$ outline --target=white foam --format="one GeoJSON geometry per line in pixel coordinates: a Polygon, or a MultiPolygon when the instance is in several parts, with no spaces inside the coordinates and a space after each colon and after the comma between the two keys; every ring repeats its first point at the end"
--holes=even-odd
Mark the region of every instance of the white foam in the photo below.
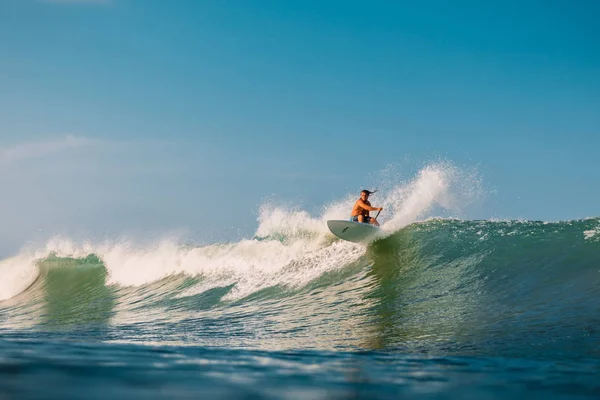
{"type": "Polygon", "coordinates": [[[13,297],[27,289],[35,280],[39,273],[35,263],[35,257],[27,254],[21,254],[21,255],[0,261],[0,301],[13,297]]]}
{"type": "Polygon", "coordinates": [[[587,240],[593,239],[596,235],[600,234],[600,226],[597,227],[593,229],[584,231],[584,239],[587,240]]]}
{"type": "MultiPolygon", "coordinates": [[[[36,278],[35,259],[42,259],[53,253],[59,257],[81,258],[93,253],[102,260],[108,272],[108,284],[127,286],[141,286],[177,274],[202,277],[199,284],[186,290],[180,296],[188,296],[201,293],[212,288],[235,285],[225,298],[232,300],[246,296],[264,288],[279,285],[290,287],[301,287],[325,272],[341,268],[358,259],[364,254],[364,247],[345,242],[334,241],[326,226],[327,219],[346,219],[358,194],[348,194],[344,199],[326,206],[320,216],[314,217],[305,211],[268,204],[261,206],[255,238],[227,244],[217,244],[200,247],[183,246],[176,240],[164,240],[153,243],[141,244],[126,240],[96,244],[88,242],[79,243],[65,238],[56,238],[50,241],[32,257],[26,256],[11,261],[2,273],[0,285],[0,299],[13,296],[26,288],[36,278]]],[[[383,226],[387,231],[392,232],[429,215],[429,211],[436,207],[451,209],[456,202],[457,169],[445,164],[436,164],[425,168],[409,183],[396,183],[395,187],[377,194],[372,200],[374,205],[383,204],[389,218],[383,226]]]]}
{"type": "MultiPolygon", "coordinates": [[[[180,295],[187,296],[197,294],[215,287],[221,287],[235,284],[226,299],[237,299],[267,287],[278,285],[293,287],[301,286],[320,276],[323,272],[344,266],[361,256],[365,252],[363,247],[344,242],[330,243],[325,232],[319,232],[317,236],[312,232],[308,236],[292,240],[260,239],[245,240],[235,243],[192,248],[183,246],[174,241],[166,240],[154,245],[136,245],[131,242],[94,245],[87,243],[79,245],[67,239],[55,239],[49,242],[44,250],[46,254],[53,254],[59,257],[81,257],[93,253],[102,259],[108,272],[108,284],[115,284],[123,286],[138,286],[150,283],[172,275],[183,274],[190,276],[199,276],[203,278],[199,285],[188,289],[180,295]]],[[[297,232],[297,228],[283,223],[279,229],[274,228],[269,233],[285,234],[285,226],[297,232]]],[[[283,212],[273,214],[273,218],[286,219],[283,212]]],[[[298,216],[293,212],[288,214],[292,220],[298,216]]],[[[269,230],[263,226],[261,231],[265,232],[269,230]]],[[[314,220],[311,226],[317,226],[314,220]]],[[[267,220],[267,225],[274,223],[267,220]]]]}
{"type": "Polygon", "coordinates": [[[311,217],[308,212],[300,210],[289,210],[268,204],[264,204],[260,209],[258,220],[259,226],[254,236],[262,238],[269,237],[281,237],[287,239],[294,239],[324,234],[328,232],[327,228],[322,219],[311,217]]]}

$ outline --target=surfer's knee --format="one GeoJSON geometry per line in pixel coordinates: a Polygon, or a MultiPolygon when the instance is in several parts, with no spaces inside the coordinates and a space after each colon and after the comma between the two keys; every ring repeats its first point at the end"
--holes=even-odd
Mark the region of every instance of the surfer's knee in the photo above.
{"type": "Polygon", "coordinates": [[[358,222],[362,222],[360,223],[364,222],[364,217],[363,215],[359,215],[358,218],[358,222]]]}

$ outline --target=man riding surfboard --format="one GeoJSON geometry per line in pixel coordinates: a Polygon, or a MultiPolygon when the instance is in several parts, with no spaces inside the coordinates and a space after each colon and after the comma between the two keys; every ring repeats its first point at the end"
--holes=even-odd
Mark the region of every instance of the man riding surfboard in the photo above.
{"type": "Polygon", "coordinates": [[[370,202],[368,200],[370,194],[376,193],[368,190],[362,190],[360,197],[355,203],[352,210],[351,215],[351,220],[356,222],[367,223],[379,226],[378,221],[374,217],[370,217],[369,214],[370,211],[380,211],[384,209],[381,207],[372,207],[370,202]]]}

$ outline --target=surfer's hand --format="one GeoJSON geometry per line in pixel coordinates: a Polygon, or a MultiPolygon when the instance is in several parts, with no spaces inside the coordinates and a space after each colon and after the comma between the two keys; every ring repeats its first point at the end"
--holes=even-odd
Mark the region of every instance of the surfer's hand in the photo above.
{"type": "Polygon", "coordinates": [[[381,207],[377,210],[382,211],[383,209],[383,207],[381,207]]]}

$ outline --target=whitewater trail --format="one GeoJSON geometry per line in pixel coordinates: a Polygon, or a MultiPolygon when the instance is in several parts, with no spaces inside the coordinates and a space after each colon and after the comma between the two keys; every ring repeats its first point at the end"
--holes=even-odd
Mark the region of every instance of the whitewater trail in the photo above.
{"type": "MultiPolygon", "coordinates": [[[[366,249],[362,246],[334,240],[325,225],[328,219],[346,219],[357,194],[348,194],[344,199],[325,206],[321,215],[315,218],[304,210],[291,210],[268,203],[261,207],[258,219],[258,226],[253,239],[245,239],[235,243],[217,244],[200,247],[184,246],[174,240],[165,240],[154,243],[141,244],[130,241],[95,243],[66,238],[53,238],[41,249],[24,251],[16,257],[0,262],[0,300],[11,298],[23,291],[34,282],[39,273],[36,263],[50,256],[65,258],[84,258],[93,254],[101,260],[108,273],[107,284],[123,286],[140,286],[174,275],[198,276],[203,278],[201,283],[184,291],[180,296],[190,296],[215,287],[235,285],[224,299],[234,300],[271,286],[300,287],[328,271],[345,266],[361,257],[366,249]]],[[[457,198],[464,195],[460,189],[474,184],[460,181],[466,176],[450,164],[435,164],[423,168],[412,181],[398,183],[377,193],[375,203],[383,205],[385,212],[382,216],[382,228],[390,234],[420,219],[430,217],[432,210],[456,210],[457,198]]]]}

